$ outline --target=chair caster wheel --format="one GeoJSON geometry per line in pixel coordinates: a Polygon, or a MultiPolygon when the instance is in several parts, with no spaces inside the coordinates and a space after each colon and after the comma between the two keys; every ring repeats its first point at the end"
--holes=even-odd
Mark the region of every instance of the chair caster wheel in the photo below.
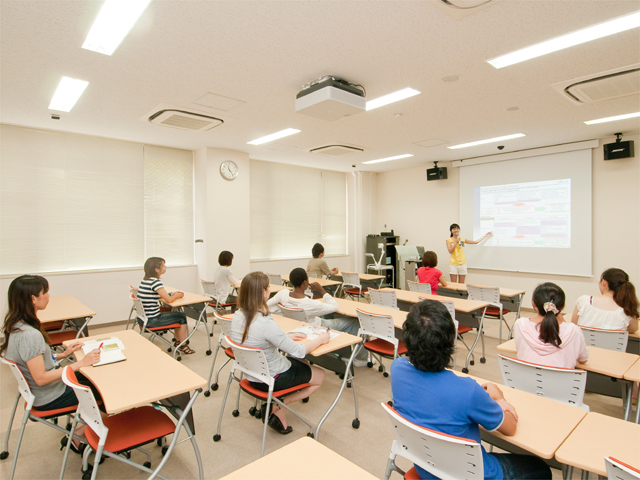
{"type": "Polygon", "coordinates": [[[168,446],[163,446],[161,450],[161,452],[163,456],[167,453],[168,449],[168,446]]]}
{"type": "Polygon", "coordinates": [[[257,410],[255,407],[251,407],[248,411],[248,412],[251,416],[255,416],[255,414],[257,410]]]}
{"type": "Polygon", "coordinates": [[[168,353],[171,353],[172,352],[172,348],[170,346],[167,350],[168,353]]]}
{"type": "Polygon", "coordinates": [[[387,372],[383,372],[383,376],[386,378],[387,377],[389,377],[389,373],[387,372]]]}
{"type": "Polygon", "coordinates": [[[373,362],[367,362],[367,366],[368,368],[372,368],[373,366],[373,362]]]}
{"type": "Polygon", "coordinates": [[[360,424],[359,418],[358,420],[357,418],[352,421],[352,428],[357,429],[359,428],[360,424]]]}
{"type": "Polygon", "coordinates": [[[469,363],[470,365],[474,365],[475,363],[474,359],[473,361],[472,359],[469,363]]]}
{"type": "Polygon", "coordinates": [[[351,381],[347,382],[346,386],[347,388],[351,388],[351,382],[349,382],[351,381]]]}
{"type": "Polygon", "coordinates": [[[468,374],[469,373],[469,369],[467,368],[463,368],[462,371],[462,373],[468,374]]]}
{"type": "Polygon", "coordinates": [[[213,441],[216,442],[220,441],[221,437],[221,435],[217,434],[216,433],[213,437],[213,441]]]}
{"type": "Polygon", "coordinates": [[[393,407],[393,401],[391,400],[386,403],[390,406],[393,407]]]}
{"type": "Polygon", "coordinates": [[[205,397],[209,397],[210,395],[210,391],[208,390],[203,393],[205,397]]]}
{"type": "Polygon", "coordinates": [[[9,453],[7,452],[9,451],[4,451],[0,453],[0,460],[3,460],[7,458],[9,453]]]}
{"type": "Polygon", "coordinates": [[[211,389],[214,391],[217,391],[219,387],[217,383],[211,385],[211,389]]]}
{"type": "Polygon", "coordinates": [[[310,432],[306,434],[308,435],[307,436],[313,439],[314,437],[315,439],[314,433],[310,432]]]}
{"type": "Polygon", "coordinates": [[[179,356],[175,359],[179,362],[182,360],[181,356],[179,356]]]}
{"type": "Polygon", "coordinates": [[[210,333],[209,336],[212,337],[213,337],[213,333],[210,333]]]}
{"type": "Polygon", "coordinates": [[[238,417],[239,416],[239,412],[238,410],[234,410],[232,413],[232,414],[234,417],[238,417]]]}
{"type": "Polygon", "coordinates": [[[379,372],[383,372],[384,370],[385,369],[381,366],[379,366],[378,369],[379,372]]]}
{"type": "MultiPolygon", "coordinates": [[[[65,428],[67,431],[71,431],[72,424],[71,423],[67,423],[67,426],[66,424],[65,428]]],[[[1,459],[2,459],[1,455],[0,458],[1,459]]]]}
{"type": "Polygon", "coordinates": [[[212,354],[212,350],[207,350],[206,353],[207,356],[210,356],[212,354]]]}
{"type": "Polygon", "coordinates": [[[93,468],[90,464],[88,468],[86,471],[82,472],[83,473],[82,478],[84,480],[90,480],[92,475],[92,470],[93,468]]]}
{"type": "Polygon", "coordinates": [[[150,468],[151,466],[151,462],[146,462],[142,464],[144,465],[143,466],[147,468],[150,468]]]}
{"type": "Polygon", "coordinates": [[[486,359],[485,357],[481,357],[480,360],[480,361],[482,364],[486,363],[486,359]]]}
{"type": "Polygon", "coordinates": [[[302,399],[302,403],[308,403],[309,401],[309,397],[304,398],[302,399]]]}
{"type": "Polygon", "coordinates": [[[256,409],[256,413],[255,411],[254,416],[256,419],[260,419],[262,418],[262,414],[260,409],[256,409]]]}

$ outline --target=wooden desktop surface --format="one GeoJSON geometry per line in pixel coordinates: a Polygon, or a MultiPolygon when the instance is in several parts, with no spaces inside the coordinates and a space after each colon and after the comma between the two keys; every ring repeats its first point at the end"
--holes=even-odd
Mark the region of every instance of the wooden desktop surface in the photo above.
{"type": "Polygon", "coordinates": [[[345,479],[356,480],[373,480],[377,478],[366,471],[320,443],[308,437],[303,437],[221,478],[220,480],[253,480],[257,479],[266,480],[341,480],[345,479]]]}
{"type": "Polygon", "coordinates": [[[640,425],[612,417],[596,413],[590,412],[580,423],[573,432],[556,452],[556,459],[560,462],[584,470],[606,476],[605,457],[611,456],[623,462],[636,468],[640,468],[640,425]]]}
{"type": "Polygon", "coordinates": [[[184,293],[184,297],[176,300],[171,303],[167,304],[172,307],[180,307],[192,305],[202,303],[208,303],[213,300],[211,297],[194,293],[184,291],[173,287],[165,286],[165,290],[169,293],[176,292],[178,291],[184,293]]]}
{"type": "MultiPolygon", "coordinates": [[[[383,275],[380,275],[364,273],[358,273],[360,280],[367,281],[374,281],[381,280],[385,278],[387,278],[383,275]]],[[[332,274],[332,276],[342,276],[341,272],[340,271],[336,274],[332,274]]],[[[356,273],[354,272],[345,272],[348,273],[356,273]]]]}
{"type": "MultiPolygon", "coordinates": [[[[513,289],[507,288],[499,287],[501,297],[502,296],[511,298],[523,294],[527,292],[524,290],[513,289]]],[[[468,285],[454,282],[447,282],[447,287],[441,287],[446,288],[452,290],[463,291],[467,291],[467,286],[468,285]]]]}
{"type": "MultiPolygon", "coordinates": [[[[309,283],[313,283],[315,282],[319,283],[322,287],[335,286],[341,285],[341,282],[333,280],[322,278],[309,277],[309,283]]],[[[290,281],[288,273],[287,275],[281,275],[283,281],[288,282],[290,281]]]]}
{"type": "MultiPolygon", "coordinates": [[[[497,384],[507,401],[513,405],[519,417],[515,436],[506,436],[496,431],[488,433],[510,444],[524,449],[544,459],[551,459],[562,444],[588,412],[580,408],[542,397],[499,384],[497,384]]],[[[471,377],[482,385],[489,381],[473,376],[466,375],[454,370],[455,375],[471,377]]]]}
{"type": "MultiPolygon", "coordinates": [[[[614,378],[623,378],[626,372],[637,362],[640,357],[638,355],[595,347],[589,345],[589,358],[587,362],[583,363],[578,363],[575,367],[614,378]]],[[[515,340],[510,340],[497,346],[497,350],[506,354],[517,354],[515,340]]]]}
{"type": "Polygon", "coordinates": [[[425,299],[433,300],[443,302],[453,302],[456,311],[468,313],[483,309],[490,304],[486,302],[476,301],[465,299],[437,295],[433,295],[405,290],[387,288],[383,288],[384,291],[396,291],[397,300],[412,303],[418,303],[425,299]]]}
{"type": "Polygon", "coordinates": [[[50,296],[49,302],[46,308],[37,312],[37,316],[41,323],[46,323],[73,319],[91,317],[96,315],[96,313],[84,305],[71,295],[50,296]]]}
{"type": "MultiPolygon", "coordinates": [[[[281,285],[273,284],[269,284],[270,289],[272,293],[276,293],[282,290],[292,290],[292,288],[281,285]]],[[[232,287],[238,290],[240,289],[240,285],[232,285],[232,287]]]]}
{"type": "MultiPolygon", "coordinates": [[[[328,343],[320,346],[308,354],[314,356],[319,356],[362,342],[362,337],[352,335],[345,332],[340,332],[340,334],[328,343]]],[[[272,316],[277,324],[281,327],[284,332],[288,332],[305,324],[306,323],[275,314],[272,316]]],[[[299,343],[305,343],[308,341],[304,340],[299,343]]]]}
{"type": "Polygon", "coordinates": [[[367,312],[382,315],[387,315],[392,317],[396,328],[401,329],[406,320],[407,312],[394,309],[387,307],[362,303],[351,300],[339,298],[333,298],[338,303],[339,307],[337,313],[351,317],[357,318],[356,308],[367,312]]]}
{"type": "Polygon", "coordinates": [[[640,359],[638,359],[627,371],[624,375],[624,379],[627,380],[634,382],[640,382],[640,359]]]}
{"type": "MultiPolygon", "coordinates": [[[[95,367],[83,367],[79,370],[94,384],[100,393],[107,413],[113,414],[183,393],[206,387],[207,381],[187,367],[174,359],[143,336],[133,330],[124,330],[101,335],[92,336],[81,340],[86,341],[110,337],[118,337],[125,346],[124,354],[127,360],[121,362],[95,367]]],[[[85,356],[81,349],[73,353],[79,361],[85,356]]],[[[77,340],[64,342],[65,346],[77,340]]]]}

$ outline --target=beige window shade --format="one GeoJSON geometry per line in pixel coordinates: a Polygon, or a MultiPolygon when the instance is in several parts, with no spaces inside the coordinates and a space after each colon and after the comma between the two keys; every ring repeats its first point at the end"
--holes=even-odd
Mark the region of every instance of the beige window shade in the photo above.
{"type": "Polygon", "coordinates": [[[343,255],[347,253],[347,216],[346,177],[344,173],[323,171],[310,168],[259,161],[251,161],[251,196],[250,200],[251,222],[251,261],[310,257],[312,245],[318,242],[324,244],[326,255],[343,255]]]}

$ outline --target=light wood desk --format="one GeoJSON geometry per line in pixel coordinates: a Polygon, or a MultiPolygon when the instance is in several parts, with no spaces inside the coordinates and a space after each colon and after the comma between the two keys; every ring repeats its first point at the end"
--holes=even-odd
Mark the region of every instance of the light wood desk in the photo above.
{"type": "Polygon", "coordinates": [[[94,311],[84,305],[71,295],[50,296],[49,302],[46,308],[37,312],[37,316],[41,323],[46,324],[46,323],[76,319],[84,319],[88,317],[92,317],[96,315],[94,311]]]}
{"type": "MultiPolygon", "coordinates": [[[[632,385],[636,383],[640,383],[640,359],[634,363],[624,375],[624,379],[630,381],[632,385]]],[[[626,413],[625,420],[629,420],[628,419],[632,412],[631,398],[632,390],[630,387],[627,391],[627,396],[626,413]]],[[[636,415],[635,422],[636,424],[640,423],[640,408],[636,405],[636,415]]]]}
{"type": "MultiPolygon", "coordinates": [[[[482,439],[499,446],[506,443],[523,449],[545,459],[552,459],[558,449],[585,416],[587,412],[580,408],[498,384],[506,400],[514,406],[519,418],[515,436],[506,436],[498,432],[488,432],[482,429],[482,439]]],[[[488,381],[477,377],[470,376],[480,384],[488,383],[488,381]]],[[[467,376],[459,372],[454,371],[456,375],[467,376]]]]}
{"type": "MultiPolygon", "coordinates": [[[[273,284],[269,284],[270,289],[272,293],[276,293],[282,290],[292,290],[292,288],[282,285],[273,284]]],[[[234,289],[238,290],[240,289],[240,285],[231,285],[234,289]]]]}
{"type": "Polygon", "coordinates": [[[366,312],[382,315],[387,315],[393,318],[395,328],[401,329],[406,319],[407,313],[406,311],[397,310],[387,307],[376,305],[362,303],[347,299],[335,298],[334,300],[338,303],[339,307],[338,311],[336,313],[347,316],[357,318],[357,314],[356,309],[360,309],[366,312]]]}
{"type": "MultiPolygon", "coordinates": [[[[186,428],[188,434],[194,431],[193,419],[191,408],[197,396],[207,384],[206,380],[165,353],[140,334],[132,330],[125,330],[89,337],[87,341],[114,336],[120,339],[125,347],[124,353],[126,361],[96,367],[90,366],[81,368],[80,372],[92,382],[100,393],[106,412],[112,414],[127,410],[154,402],[162,402],[178,421],[169,449],[161,462],[156,468],[154,475],[161,470],[175,445],[182,425],[186,428]],[[194,390],[193,396],[188,395],[194,390]]],[[[199,470],[199,479],[203,479],[202,463],[195,438],[191,435],[191,441],[196,457],[199,470]]],[[[77,350],[74,354],[79,361],[84,357],[82,350],[77,350]]]]}
{"type": "MultiPolygon", "coordinates": [[[[343,380],[339,391],[335,399],[318,424],[316,429],[315,436],[316,440],[319,439],[319,435],[322,425],[331,413],[337,404],[346,386],[347,382],[351,382],[352,390],[354,395],[355,415],[352,425],[355,429],[359,427],[356,386],[353,377],[353,370],[352,365],[359,348],[354,348],[350,355],[349,361],[346,365],[340,358],[336,358],[332,355],[327,355],[356,344],[362,343],[362,338],[345,332],[340,332],[340,335],[331,340],[326,344],[320,346],[308,354],[307,357],[312,356],[310,360],[314,363],[343,375],[343,380]]],[[[286,333],[306,323],[278,315],[272,315],[277,324],[278,324],[286,333]]],[[[299,343],[306,343],[305,339],[299,343]]]]}
{"type": "MultiPolygon", "coordinates": [[[[638,355],[595,347],[589,345],[589,358],[587,362],[583,363],[578,363],[575,367],[591,372],[597,373],[618,379],[623,379],[625,374],[639,359],[638,355]]],[[[497,350],[508,355],[513,355],[517,354],[515,340],[510,340],[497,346],[497,350]]]]}
{"type": "MultiPolygon", "coordinates": [[[[509,308],[516,311],[516,318],[520,318],[520,312],[523,298],[526,291],[522,290],[499,287],[501,299],[501,302],[505,308],[509,308]]],[[[467,298],[468,296],[467,286],[468,285],[454,282],[447,282],[447,287],[439,286],[438,291],[439,295],[448,296],[456,298],[467,298]]]]}
{"type": "Polygon", "coordinates": [[[178,309],[186,315],[196,320],[196,324],[184,341],[179,344],[175,349],[174,354],[192,337],[201,323],[204,323],[207,334],[208,349],[205,355],[211,355],[212,351],[210,337],[207,323],[206,310],[209,303],[213,301],[212,297],[184,291],[173,287],[165,286],[165,289],[169,294],[180,290],[185,296],[166,305],[174,309],[178,309]]]}
{"type": "MultiPolygon", "coordinates": [[[[600,414],[589,412],[558,450],[555,456],[558,461],[567,465],[592,472],[606,477],[605,457],[612,456],[636,468],[640,468],[640,425],[600,414]]],[[[570,478],[571,472],[569,468],[565,473],[565,478],[570,478]]]]}
{"type": "Polygon", "coordinates": [[[356,480],[373,480],[377,478],[353,463],[316,441],[308,437],[303,437],[221,478],[220,480],[302,480],[341,480],[345,479],[356,480]]]}

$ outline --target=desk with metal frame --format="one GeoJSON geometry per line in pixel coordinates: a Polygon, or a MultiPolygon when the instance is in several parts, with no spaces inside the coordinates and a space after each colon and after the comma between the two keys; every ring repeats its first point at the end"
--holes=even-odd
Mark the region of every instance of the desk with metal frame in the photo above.
{"type": "MultiPolygon", "coordinates": [[[[512,289],[499,287],[500,291],[500,300],[504,307],[508,309],[516,312],[516,318],[520,318],[520,316],[522,301],[526,292],[525,290],[512,289]]],[[[467,286],[464,284],[452,282],[447,282],[447,287],[439,286],[438,293],[440,295],[457,298],[468,298],[467,286]]]]}
{"type": "Polygon", "coordinates": [[[204,322],[205,328],[207,335],[208,349],[205,355],[211,355],[212,351],[209,331],[207,323],[206,308],[213,299],[208,296],[183,291],[172,287],[166,286],[165,288],[168,293],[179,291],[183,293],[184,297],[178,299],[167,305],[174,309],[182,312],[187,316],[197,320],[193,328],[184,341],[179,344],[176,348],[180,348],[181,346],[186,344],[196,331],[199,325],[204,322]]]}
{"type": "Polygon", "coordinates": [[[45,326],[51,323],[69,321],[73,323],[77,331],[76,339],[82,334],[86,336],[88,323],[96,313],[71,295],[59,295],[57,296],[51,296],[46,308],[37,312],[36,314],[41,323],[45,326]]]}

